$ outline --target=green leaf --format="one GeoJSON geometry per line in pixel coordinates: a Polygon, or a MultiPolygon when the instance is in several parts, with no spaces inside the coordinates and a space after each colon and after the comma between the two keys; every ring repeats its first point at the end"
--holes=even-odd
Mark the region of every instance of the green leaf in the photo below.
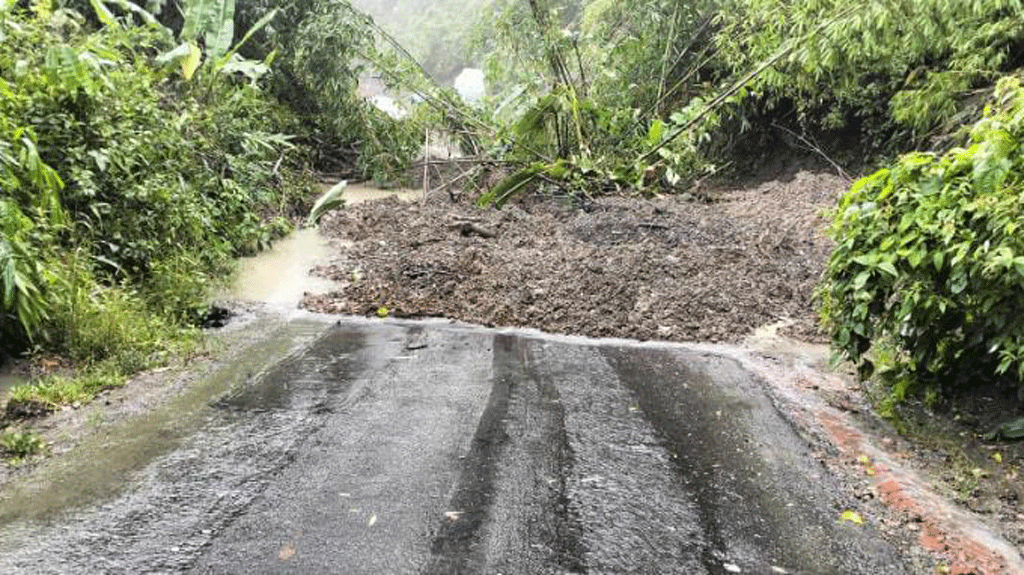
{"type": "Polygon", "coordinates": [[[193,43],[188,43],[188,54],[180,60],[182,76],[186,81],[190,81],[202,63],[202,53],[199,47],[193,43]]]}
{"type": "MultiPolygon", "coordinates": [[[[535,180],[544,169],[544,165],[534,165],[523,169],[507,177],[503,180],[489,192],[489,203],[492,203],[495,207],[500,208],[515,194],[522,190],[528,185],[535,180]]],[[[485,201],[482,196],[481,201],[485,201]]]]}
{"type": "Polygon", "coordinates": [[[852,523],[856,525],[864,525],[864,520],[861,515],[857,512],[852,510],[844,510],[841,515],[841,520],[847,522],[852,523]]]}
{"type": "Polygon", "coordinates": [[[962,293],[966,288],[968,280],[965,274],[959,273],[954,276],[950,284],[950,290],[953,295],[958,295],[962,293]]]}
{"type": "Polygon", "coordinates": [[[1024,417],[1022,417],[1017,419],[1001,424],[998,432],[1001,437],[1012,440],[1024,439],[1024,417]]]}
{"type": "Polygon", "coordinates": [[[105,26],[120,27],[114,15],[106,6],[102,0],[90,0],[90,3],[99,21],[105,26]]]}
{"type": "MultiPolygon", "coordinates": [[[[221,57],[216,66],[218,69],[224,66],[257,32],[271,23],[278,13],[278,9],[274,8],[258,20],[246,33],[240,41],[225,54],[221,57]]],[[[271,58],[268,56],[268,65],[271,58]]]]}
{"type": "Polygon", "coordinates": [[[176,63],[180,60],[189,56],[192,51],[192,44],[188,42],[183,42],[173,49],[157,56],[155,60],[160,64],[176,63]]]}
{"type": "MultiPolygon", "coordinates": [[[[122,9],[133,13],[139,16],[147,25],[165,29],[159,22],[153,14],[134,3],[128,0],[109,0],[122,9]]],[[[104,0],[98,0],[101,2],[104,0]]]]}
{"type": "Polygon", "coordinates": [[[660,119],[655,119],[650,127],[647,138],[649,146],[655,146],[661,143],[664,133],[665,123],[660,119]]]}
{"type": "Polygon", "coordinates": [[[314,205],[306,222],[307,226],[313,226],[318,224],[323,215],[332,210],[344,205],[343,194],[347,187],[347,181],[343,180],[332,187],[320,197],[314,205]]]}
{"type": "Polygon", "coordinates": [[[231,49],[234,38],[234,24],[235,0],[224,0],[214,4],[218,9],[216,13],[212,15],[214,26],[207,30],[205,38],[208,57],[213,60],[217,60],[231,49]]]}
{"type": "Polygon", "coordinates": [[[873,253],[863,255],[853,258],[853,261],[864,266],[869,267],[874,267],[877,263],[879,258],[877,254],[873,253]]]}
{"type": "Polygon", "coordinates": [[[871,272],[865,270],[856,276],[853,283],[854,289],[859,290],[863,289],[867,283],[871,276],[871,272]]]}
{"type": "Polygon", "coordinates": [[[881,262],[878,266],[878,268],[895,278],[899,276],[896,268],[892,263],[888,262],[881,262]]]}

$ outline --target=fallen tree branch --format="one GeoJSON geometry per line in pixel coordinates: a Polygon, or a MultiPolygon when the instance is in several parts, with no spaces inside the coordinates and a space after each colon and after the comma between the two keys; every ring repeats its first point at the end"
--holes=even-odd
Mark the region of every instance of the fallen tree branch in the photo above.
{"type": "Polygon", "coordinates": [[[497,232],[468,219],[464,219],[461,221],[457,221],[453,223],[449,224],[449,228],[455,229],[464,235],[476,234],[484,238],[491,239],[497,237],[497,232]]]}
{"type": "MultiPolygon", "coordinates": [[[[736,82],[730,88],[719,95],[706,105],[703,110],[682,126],[678,128],[660,143],[640,158],[640,163],[647,164],[663,149],[688,132],[727,100],[760,75],[793,52],[798,46],[798,42],[794,42],[782,49],[736,82]]],[[[833,18],[820,25],[806,35],[803,39],[804,41],[855,11],[859,6],[855,5],[833,18]]]]}
{"type": "Polygon", "coordinates": [[[810,151],[815,153],[820,156],[832,166],[837,171],[838,175],[849,183],[854,180],[841,166],[830,157],[819,147],[810,141],[802,135],[795,132],[774,122],[773,121],[772,126],[784,131],[797,139],[810,151]]]}

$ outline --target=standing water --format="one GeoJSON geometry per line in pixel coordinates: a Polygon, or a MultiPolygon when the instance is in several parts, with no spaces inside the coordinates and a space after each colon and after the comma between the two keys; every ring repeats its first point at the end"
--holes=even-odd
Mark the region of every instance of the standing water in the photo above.
{"type": "MultiPolygon", "coordinates": [[[[326,263],[339,247],[320,234],[316,228],[303,228],[276,243],[273,248],[255,256],[241,259],[239,276],[229,292],[224,294],[225,298],[238,301],[266,303],[276,307],[296,308],[306,293],[324,293],[330,291],[336,284],[329,280],[312,275],[309,271],[316,266],[326,263]]],[[[358,185],[349,185],[343,195],[346,206],[393,196],[405,202],[419,197],[420,192],[408,190],[384,190],[358,185]]],[[[325,186],[325,192],[331,186],[325,186]]]]}
{"type": "Polygon", "coordinates": [[[19,375],[10,373],[0,370],[0,401],[5,400],[12,388],[14,387],[29,382],[26,377],[19,375]]]}

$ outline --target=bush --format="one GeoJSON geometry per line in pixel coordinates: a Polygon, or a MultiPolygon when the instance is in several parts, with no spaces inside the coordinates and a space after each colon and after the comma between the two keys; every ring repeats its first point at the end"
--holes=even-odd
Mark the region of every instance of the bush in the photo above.
{"type": "Polygon", "coordinates": [[[0,448],[15,462],[19,462],[25,459],[43,452],[47,449],[47,445],[43,439],[37,434],[31,431],[16,431],[0,434],[0,448]]]}
{"type": "MultiPolygon", "coordinates": [[[[70,321],[62,311],[81,309],[83,298],[65,285],[88,286],[99,308],[138,298],[131,313],[113,314],[118,319],[148,315],[175,323],[191,323],[201,317],[210,279],[227,274],[232,256],[255,253],[288,230],[283,216],[298,216],[297,206],[311,193],[307,170],[308,150],[293,143],[290,135],[301,128],[296,118],[249,80],[205,67],[190,83],[181,81],[177,67],[161,64],[158,55],[171,48],[171,32],[156,26],[109,25],[92,32],[80,14],[66,10],[44,14],[17,10],[0,14],[0,228],[0,324],[5,345],[20,341],[22,350],[29,341],[65,351],[81,348],[80,333],[65,331],[70,321]],[[108,297],[95,294],[106,287],[121,291],[108,297]]],[[[101,339],[96,343],[114,347],[123,339],[101,339]]],[[[124,329],[137,333],[134,319],[124,329]]]]}
{"type": "Polygon", "coordinates": [[[77,365],[92,366],[106,362],[122,374],[129,374],[164,363],[171,349],[185,342],[188,331],[177,328],[173,322],[174,317],[158,314],[131,286],[105,286],[95,280],[84,263],[73,256],[64,258],[60,265],[50,265],[52,280],[47,290],[52,300],[49,320],[46,326],[47,348],[71,360],[77,365]]]}
{"type": "MultiPolygon", "coordinates": [[[[0,335],[6,343],[20,332],[33,333],[47,318],[47,303],[42,292],[40,270],[31,246],[26,238],[33,228],[31,220],[24,215],[15,203],[0,198],[0,335]]],[[[1,353],[6,345],[0,344],[1,353]]]]}
{"type": "Polygon", "coordinates": [[[984,381],[1024,382],[1024,176],[1024,90],[1017,78],[1002,79],[983,117],[972,128],[967,148],[955,148],[944,154],[916,153],[905,155],[893,165],[857,182],[842,200],[834,216],[832,234],[838,245],[829,261],[821,294],[823,316],[839,351],[862,366],[862,375],[870,374],[874,365],[864,357],[873,344],[881,342],[896,344],[895,362],[903,375],[895,392],[901,396],[914,382],[923,382],[933,390],[970,387],[984,381]]]}
{"type": "Polygon", "coordinates": [[[868,152],[919,145],[978,114],[972,106],[974,90],[982,87],[986,91],[1005,73],[1023,65],[1024,23],[1020,16],[1021,0],[870,0],[854,3],[832,0],[721,0],[716,62],[735,73],[743,73],[785,46],[793,47],[786,57],[751,84],[751,95],[738,112],[757,128],[768,129],[775,121],[811,134],[854,135],[868,152]]]}

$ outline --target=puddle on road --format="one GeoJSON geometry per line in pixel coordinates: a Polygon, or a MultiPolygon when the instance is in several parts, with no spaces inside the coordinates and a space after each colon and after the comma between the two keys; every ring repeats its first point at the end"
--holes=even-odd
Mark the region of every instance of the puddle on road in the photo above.
{"type": "Polygon", "coordinates": [[[0,372],[0,400],[4,400],[12,388],[20,384],[28,383],[28,378],[18,375],[0,372]]]}
{"type": "Polygon", "coordinates": [[[115,494],[129,484],[133,473],[158,457],[169,452],[198,429],[216,412],[210,404],[211,399],[222,396],[240,383],[255,377],[279,360],[308,345],[327,329],[328,323],[292,321],[272,330],[267,326],[254,326],[249,329],[268,330],[268,334],[255,344],[224,363],[218,369],[202,378],[182,394],[156,409],[112,428],[90,435],[72,452],[65,456],[48,459],[32,474],[6,486],[0,496],[0,527],[17,520],[33,520],[47,518],[60,511],[74,508],[115,494]]]}
{"type": "MultiPolygon", "coordinates": [[[[235,403],[243,399],[266,402],[284,401],[289,389],[282,377],[270,378],[256,391],[249,390],[238,396],[239,387],[290,354],[309,345],[323,334],[330,324],[314,321],[289,321],[280,317],[269,317],[245,329],[266,332],[266,336],[190,386],[188,390],[159,407],[113,428],[88,436],[72,453],[48,460],[26,479],[7,485],[0,497],[0,527],[18,519],[42,519],[57,512],[111,496],[124,488],[136,470],[173,449],[183,440],[193,434],[216,412],[210,404],[235,389],[235,403]],[[246,395],[259,392],[262,396],[253,399],[246,395]]],[[[223,297],[250,302],[262,302],[277,307],[296,307],[306,291],[331,290],[332,282],[308,274],[315,265],[326,263],[338,248],[315,229],[302,229],[277,243],[272,250],[241,261],[241,272],[235,286],[223,297]]],[[[404,200],[418,198],[418,192],[407,190],[388,191],[361,186],[350,186],[345,196],[350,204],[394,196],[404,200]]],[[[0,395],[25,379],[0,371],[0,395]]],[[[341,369],[346,365],[343,357],[324,362],[328,369],[341,369]]]]}
{"type": "Polygon", "coordinates": [[[339,393],[350,385],[359,369],[358,352],[367,346],[365,331],[351,326],[331,328],[300,354],[286,358],[249,384],[238,386],[213,404],[218,409],[242,412],[258,412],[290,409],[300,390],[325,389],[329,396],[339,393]]]}
{"type": "MultiPolygon", "coordinates": [[[[268,304],[295,309],[306,293],[323,293],[331,291],[335,286],[335,282],[309,274],[310,270],[317,265],[327,263],[340,244],[334,243],[320,234],[316,228],[304,228],[277,242],[272,249],[252,257],[240,259],[240,273],[232,288],[222,296],[230,300],[268,304]]],[[[351,205],[394,196],[403,201],[410,201],[420,197],[421,192],[406,189],[386,190],[359,185],[350,185],[343,194],[347,204],[351,205]]],[[[325,190],[331,187],[324,185],[325,190]]]]}

